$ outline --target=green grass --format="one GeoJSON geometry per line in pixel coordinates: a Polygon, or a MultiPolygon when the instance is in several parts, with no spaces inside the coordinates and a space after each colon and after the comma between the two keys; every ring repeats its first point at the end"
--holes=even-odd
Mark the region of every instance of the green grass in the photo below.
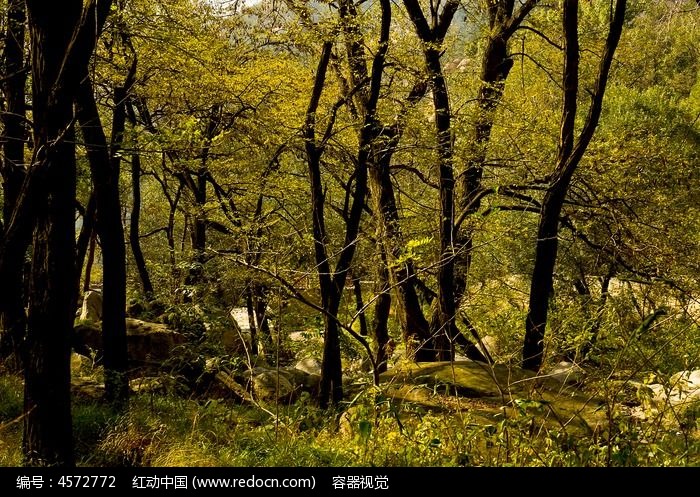
{"type": "MultiPolygon", "coordinates": [[[[337,410],[323,411],[314,406],[307,395],[291,406],[257,406],[235,404],[231,401],[184,398],[174,394],[147,394],[134,396],[127,411],[118,414],[99,401],[75,398],[73,410],[74,433],[77,463],[82,466],[448,466],[475,465],[498,466],[579,466],[700,465],[700,450],[696,410],[690,411],[681,427],[632,420],[619,410],[610,411],[608,429],[587,435],[565,431],[550,423],[540,423],[539,403],[524,403],[502,411],[480,409],[479,400],[462,399],[457,403],[441,404],[444,395],[433,393],[438,399],[422,404],[420,400],[400,402],[387,396],[385,391],[369,387],[358,392],[354,399],[337,410]]],[[[21,394],[21,381],[2,376],[0,387],[0,466],[16,466],[21,464],[21,394]]]]}

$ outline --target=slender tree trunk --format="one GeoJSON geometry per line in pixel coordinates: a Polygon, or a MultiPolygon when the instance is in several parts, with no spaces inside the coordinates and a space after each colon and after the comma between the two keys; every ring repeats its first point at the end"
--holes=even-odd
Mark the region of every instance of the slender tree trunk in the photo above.
{"type": "Polygon", "coordinates": [[[376,278],[377,276],[376,289],[377,296],[374,307],[374,316],[372,328],[372,333],[376,348],[375,352],[376,356],[377,372],[380,373],[387,371],[388,361],[388,350],[389,338],[388,323],[391,306],[391,298],[389,276],[387,257],[382,245],[378,244],[380,248],[380,262],[377,266],[376,278]]]}
{"type": "Polygon", "coordinates": [[[100,237],[103,260],[103,291],[102,332],[104,345],[105,395],[108,400],[120,405],[127,401],[129,390],[127,373],[128,363],[125,314],[126,298],[126,256],[124,232],[121,215],[121,206],[119,190],[120,162],[119,156],[126,118],[125,105],[126,91],[125,87],[115,88],[114,93],[115,106],[113,115],[111,144],[108,144],[100,119],[91,83],[88,77],[81,85],[77,97],[78,121],[85,140],[97,204],[97,231],[100,237]]]}
{"type": "Polygon", "coordinates": [[[95,256],[96,250],[96,233],[94,230],[90,232],[88,245],[87,252],[87,259],[85,264],[84,275],[82,290],[82,294],[84,294],[90,290],[91,284],[91,279],[95,256]]]}
{"type": "Polygon", "coordinates": [[[589,145],[599,121],[613,57],[621,36],[626,8],[626,0],[616,0],[604,51],[601,59],[590,108],[579,137],[575,140],[575,127],[579,78],[578,5],[578,0],[564,0],[563,17],[563,26],[565,42],[564,52],[565,56],[563,76],[563,86],[564,94],[557,164],[552,180],[542,202],[539,221],[534,267],[531,282],[529,305],[525,326],[525,337],[523,347],[523,368],[538,370],[542,364],[544,353],[544,339],[549,303],[553,287],[553,277],[558,248],[559,219],[573,175],[589,145]]]}
{"type": "Polygon", "coordinates": [[[246,303],[251,339],[251,355],[258,356],[259,352],[256,321],[255,312],[253,290],[251,286],[253,282],[251,282],[246,290],[246,303]]]}
{"type": "Polygon", "coordinates": [[[129,241],[138,273],[144,295],[147,301],[153,300],[155,295],[153,286],[150,277],[142,250],[140,240],[140,222],[141,200],[141,165],[140,154],[136,152],[131,155],[131,159],[132,208],[131,212],[129,230],[129,241]]]}
{"type": "Polygon", "coordinates": [[[338,325],[336,320],[341,294],[335,290],[326,248],[328,243],[325,225],[325,199],[321,177],[321,157],[322,151],[317,144],[315,135],[316,113],[323,89],[332,47],[332,42],[324,42],[310,101],[306,114],[305,131],[305,144],[311,193],[312,215],[312,226],[314,241],[314,250],[318,274],[322,308],[326,311],[324,315],[324,343],[322,361],[321,382],[319,392],[319,402],[322,408],[328,407],[329,403],[338,404],[343,398],[342,375],[342,366],[338,325]]]}
{"type": "Polygon", "coordinates": [[[352,280],[354,297],[355,297],[355,307],[358,314],[358,319],[360,327],[360,336],[368,336],[368,328],[362,292],[362,288],[361,281],[359,277],[353,274],[352,280]]]}
{"type": "Polygon", "coordinates": [[[207,225],[206,202],[207,204],[208,165],[209,155],[212,143],[218,129],[221,118],[221,105],[213,105],[210,110],[206,128],[204,132],[204,142],[200,155],[200,166],[193,182],[188,182],[193,192],[196,210],[191,231],[192,246],[194,253],[193,263],[188,275],[187,284],[194,285],[202,281],[204,274],[204,264],[206,260],[207,225]]]}
{"type": "Polygon", "coordinates": [[[263,347],[263,353],[269,356],[271,354],[273,344],[267,311],[268,305],[267,290],[264,285],[255,282],[253,287],[254,295],[253,301],[258,330],[263,347]]]}
{"type": "Polygon", "coordinates": [[[81,275],[86,262],[86,256],[90,257],[88,260],[90,266],[92,265],[92,261],[91,257],[94,257],[94,250],[93,239],[96,210],[96,203],[94,190],[90,195],[89,199],[82,216],[82,223],[76,244],[76,302],[79,298],[82,292],[86,291],[81,285],[81,275]]]}
{"type": "Polygon", "coordinates": [[[433,86],[433,103],[435,111],[435,119],[440,178],[440,258],[437,276],[438,284],[438,313],[431,329],[432,333],[435,338],[436,360],[451,360],[454,356],[454,349],[451,336],[456,312],[454,293],[454,242],[453,238],[454,200],[453,143],[451,132],[451,117],[448,91],[442,70],[439,50],[430,48],[425,51],[425,60],[433,86]]]}
{"type": "Polygon", "coordinates": [[[456,308],[460,307],[463,296],[466,290],[474,246],[474,228],[469,221],[470,217],[477,213],[481,205],[481,188],[484,166],[494,120],[494,115],[503,95],[506,80],[514,63],[508,53],[507,47],[510,35],[504,32],[505,26],[500,25],[494,33],[489,36],[482,61],[481,79],[482,83],[478,95],[478,114],[474,125],[472,141],[467,152],[467,167],[462,177],[462,187],[463,191],[459,204],[461,212],[458,218],[467,222],[455,225],[455,290],[456,308]]]}
{"type": "MultiPolygon", "coordinates": [[[[369,171],[373,196],[375,203],[374,207],[380,232],[377,237],[379,248],[380,253],[385,254],[380,260],[380,264],[385,264],[386,268],[378,268],[378,272],[385,272],[391,276],[391,281],[395,289],[397,309],[407,356],[419,361],[432,360],[430,351],[424,345],[430,342],[429,324],[424,316],[415,287],[415,271],[413,261],[409,259],[400,263],[396,263],[401,257],[404,245],[400,227],[399,215],[390,173],[390,165],[393,154],[398,147],[397,136],[388,136],[386,147],[376,152],[369,171]]],[[[381,307],[378,302],[376,307],[381,307]]]]}
{"type": "MultiPolygon", "coordinates": [[[[2,137],[3,219],[3,228],[11,225],[12,217],[26,174],[24,151],[26,136],[25,125],[26,115],[25,92],[26,74],[24,58],[26,10],[24,0],[11,0],[8,5],[4,53],[5,77],[3,87],[6,108],[2,115],[2,124],[4,129],[2,137]]],[[[9,266],[3,278],[0,293],[2,304],[0,311],[0,358],[8,358],[6,364],[11,370],[20,371],[22,367],[20,346],[24,338],[26,327],[25,300],[23,274],[23,261],[29,239],[18,249],[16,263],[9,266]]]]}

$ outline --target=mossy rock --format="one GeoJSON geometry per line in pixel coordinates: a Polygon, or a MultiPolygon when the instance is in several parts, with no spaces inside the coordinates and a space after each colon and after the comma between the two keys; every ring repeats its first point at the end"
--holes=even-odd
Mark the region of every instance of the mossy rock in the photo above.
{"type": "Polygon", "coordinates": [[[470,398],[489,397],[512,394],[516,392],[523,393],[534,386],[535,376],[531,372],[498,364],[491,366],[473,361],[456,361],[458,362],[405,363],[381,375],[382,382],[418,385],[422,384],[439,390],[444,389],[445,393],[457,395],[470,398]]]}
{"type": "Polygon", "coordinates": [[[601,400],[571,388],[563,389],[550,381],[544,381],[529,371],[502,365],[491,366],[473,361],[404,364],[380,376],[385,385],[385,393],[395,400],[417,404],[430,409],[445,410],[467,409],[471,412],[478,413],[484,421],[508,417],[532,417],[535,423],[550,429],[562,429],[588,433],[602,430],[606,419],[601,400]]]}

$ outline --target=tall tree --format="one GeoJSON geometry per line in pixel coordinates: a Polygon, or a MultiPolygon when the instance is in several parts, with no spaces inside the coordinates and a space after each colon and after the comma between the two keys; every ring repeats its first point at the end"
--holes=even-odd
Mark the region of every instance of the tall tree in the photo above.
{"type": "Polygon", "coordinates": [[[101,243],[103,259],[103,294],[102,331],[104,347],[105,393],[107,399],[119,404],[126,402],[128,395],[126,328],[125,320],[126,290],[126,256],[119,187],[121,151],[126,118],[126,102],[129,90],[134,81],[136,67],[133,63],[124,84],[113,89],[114,104],[111,139],[108,143],[100,118],[91,81],[88,76],[81,82],[76,100],[77,118],[85,141],[91,172],[96,202],[97,230],[101,243]]]}
{"type": "MultiPolygon", "coordinates": [[[[26,139],[26,117],[25,88],[27,72],[24,61],[26,9],[24,0],[11,0],[8,4],[7,11],[4,53],[4,82],[3,87],[5,107],[1,120],[3,125],[2,146],[3,156],[1,165],[3,184],[3,227],[9,227],[12,223],[12,216],[26,173],[24,151],[26,139]]],[[[12,356],[11,363],[12,367],[20,368],[20,344],[24,337],[26,322],[23,275],[24,267],[24,258],[29,241],[29,237],[24,237],[16,251],[16,258],[13,264],[9,265],[0,285],[0,357],[12,356]]]]}
{"type": "Polygon", "coordinates": [[[432,94],[435,120],[436,147],[439,173],[440,213],[439,227],[440,243],[440,258],[437,271],[438,289],[438,299],[437,310],[431,323],[432,345],[436,360],[451,360],[454,356],[454,343],[459,333],[455,324],[454,271],[454,252],[455,180],[453,159],[454,153],[454,142],[452,126],[449,93],[441,62],[442,45],[453,18],[459,6],[459,2],[455,0],[448,0],[440,12],[432,8],[432,22],[429,23],[418,0],[404,0],[404,4],[422,45],[424,62],[432,94]]]}
{"type": "Polygon", "coordinates": [[[459,308],[466,288],[474,247],[474,230],[468,218],[478,212],[484,195],[488,191],[481,187],[487,154],[496,112],[501,102],[505,89],[506,81],[513,66],[513,60],[509,48],[510,42],[517,30],[521,28],[524,21],[541,0],[526,0],[516,11],[514,2],[510,0],[489,0],[487,11],[489,27],[481,62],[480,84],[476,101],[477,111],[468,140],[466,155],[466,169],[461,175],[461,195],[458,202],[459,212],[455,220],[455,290],[456,308],[459,308]]]}
{"type": "Polygon", "coordinates": [[[544,339],[549,304],[553,286],[553,275],[557,257],[560,216],[572,178],[592,139],[600,119],[604,96],[614,55],[620,39],[625,18],[626,0],[616,0],[612,14],[607,37],[592,95],[592,100],[580,134],[576,137],[576,124],[580,75],[579,64],[580,51],[579,42],[578,0],[564,0],[562,17],[564,36],[563,101],[557,162],[540,208],[534,267],[531,280],[528,312],[526,320],[522,364],[525,369],[538,370],[542,364],[544,349],[544,339]]]}
{"type": "Polygon", "coordinates": [[[13,222],[21,221],[18,213],[29,213],[34,215],[33,252],[30,277],[25,378],[24,454],[28,464],[72,466],[73,460],[70,397],[70,342],[74,319],[76,167],[73,120],[73,105],[80,76],[85,74],[98,37],[111,5],[111,1],[89,1],[84,8],[81,0],[58,2],[26,1],[31,37],[34,147],[35,157],[13,215],[13,222]]]}

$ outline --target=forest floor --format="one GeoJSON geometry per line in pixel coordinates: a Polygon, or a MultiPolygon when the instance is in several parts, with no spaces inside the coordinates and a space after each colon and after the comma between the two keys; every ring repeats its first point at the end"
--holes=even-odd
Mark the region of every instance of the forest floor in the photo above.
{"type": "MultiPolygon", "coordinates": [[[[699,404],[666,410],[641,400],[638,390],[616,380],[567,383],[502,365],[491,367],[469,361],[450,363],[401,364],[382,375],[381,386],[373,386],[363,378],[348,379],[345,402],[332,410],[319,410],[309,392],[303,392],[291,400],[247,401],[211,391],[205,396],[163,375],[132,395],[128,410],[117,412],[101,400],[100,368],[94,368],[92,380],[84,372],[75,378],[73,415],[75,447],[79,466],[454,466],[458,465],[519,466],[700,465],[699,404]]],[[[21,465],[22,380],[6,374],[0,378],[0,467],[21,465]]]]}

